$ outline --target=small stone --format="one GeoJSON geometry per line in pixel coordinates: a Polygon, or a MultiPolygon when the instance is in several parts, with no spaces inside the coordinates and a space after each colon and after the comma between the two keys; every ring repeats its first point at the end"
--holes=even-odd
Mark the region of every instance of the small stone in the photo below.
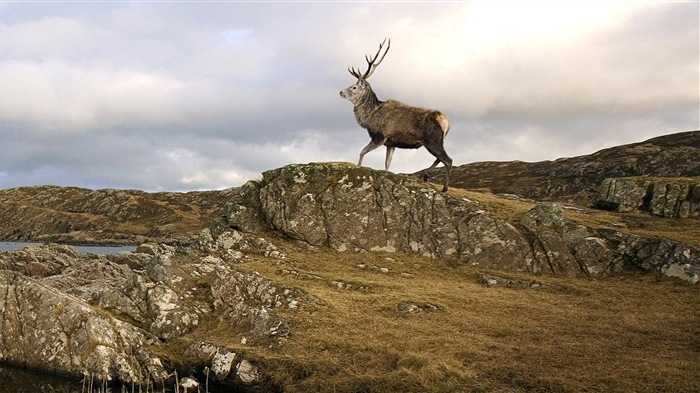
{"type": "Polygon", "coordinates": [[[197,380],[192,377],[185,377],[180,380],[180,386],[184,388],[186,392],[189,388],[196,388],[199,386],[199,382],[197,380]]]}
{"type": "Polygon", "coordinates": [[[258,378],[258,373],[256,368],[248,361],[245,359],[240,362],[237,369],[237,374],[240,379],[243,383],[250,383],[255,382],[258,378]]]}
{"type": "Polygon", "coordinates": [[[211,368],[215,375],[218,380],[221,381],[225,380],[229,374],[233,366],[233,363],[236,357],[236,353],[228,351],[219,350],[213,357],[211,364],[211,368]]]}
{"type": "Polygon", "coordinates": [[[397,309],[398,311],[403,313],[412,314],[417,313],[422,311],[422,309],[417,305],[407,301],[402,301],[397,304],[397,309]]]}

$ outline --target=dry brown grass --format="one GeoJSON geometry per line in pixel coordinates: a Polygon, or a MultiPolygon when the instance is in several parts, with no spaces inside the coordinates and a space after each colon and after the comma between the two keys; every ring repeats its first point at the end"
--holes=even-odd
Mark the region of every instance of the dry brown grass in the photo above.
{"type": "MultiPolygon", "coordinates": [[[[696,218],[680,219],[670,219],[656,216],[642,212],[620,213],[588,208],[573,207],[565,209],[565,216],[569,219],[582,225],[597,229],[604,228],[611,228],[620,232],[644,236],[659,237],[700,247],[700,219],[696,218]]],[[[449,192],[451,196],[467,199],[478,202],[480,207],[493,217],[498,218],[513,224],[517,224],[522,216],[536,204],[532,202],[511,200],[496,196],[488,192],[469,191],[460,189],[451,189],[449,192]]],[[[698,178],[679,178],[673,180],[680,184],[684,181],[694,184],[698,183],[698,178]]]]}
{"type": "Polygon", "coordinates": [[[478,203],[481,208],[491,216],[511,223],[517,223],[524,214],[535,206],[534,202],[521,201],[517,200],[511,200],[494,195],[486,190],[482,192],[475,190],[450,189],[449,194],[454,197],[465,198],[478,203]]]}
{"type": "Polygon", "coordinates": [[[577,223],[594,228],[612,228],[621,232],[644,236],[659,237],[700,247],[700,219],[696,218],[678,219],[670,219],[639,212],[631,213],[620,213],[591,209],[566,210],[566,216],[577,223]]]}
{"type": "Polygon", "coordinates": [[[302,289],[326,303],[321,306],[281,311],[293,331],[280,348],[245,346],[221,324],[206,325],[187,339],[206,339],[235,349],[253,358],[267,375],[268,383],[288,392],[521,392],[700,391],[700,319],[697,309],[700,287],[639,276],[599,279],[520,275],[516,273],[490,272],[503,277],[534,280],[542,285],[536,289],[488,288],[479,281],[479,270],[449,261],[433,260],[407,254],[339,253],[325,249],[311,251],[278,241],[289,256],[283,264],[261,257],[238,267],[253,270],[284,284],[302,289]],[[403,314],[396,307],[402,301],[431,306],[416,314],[403,314]],[[303,279],[279,272],[281,268],[292,268],[312,273],[323,279],[303,279]],[[363,290],[343,290],[329,284],[335,279],[363,286],[363,290]],[[381,273],[370,266],[389,268],[389,273],[381,273]]]}
{"type": "MultiPolygon", "coordinates": [[[[696,308],[700,297],[700,286],[636,275],[608,278],[566,278],[486,271],[505,278],[537,281],[541,285],[535,289],[488,287],[480,282],[480,270],[449,260],[434,260],[408,254],[340,253],[327,249],[310,250],[278,239],[274,240],[290,258],[282,263],[261,257],[237,266],[263,275],[288,286],[301,288],[324,304],[279,312],[288,322],[292,332],[279,347],[241,345],[239,336],[218,320],[208,322],[184,341],[204,339],[229,347],[253,359],[266,374],[266,388],[288,392],[671,392],[700,391],[700,314],[696,308]],[[399,311],[398,304],[406,301],[424,308],[414,315],[399,311]],[[321,278],[312,279],[281,273],[281,269],[302,271],[321,278]],[[351,283],[354,289],[338,289],[332,281],[351,283]],[[388,274],[371,267],[388,268],[388,274]]],[[[590,209],[568,209],[565,214],[574,221],[595,228],[612,228],[624,232],[663,237],[700,246],[700,226],[698,220],[672,220],[641,214],[622,214],[590,209]]],[[[488,193],[452,189],[450,195],[475,201],[491,215],[515,224],[535,203],[503,199],[488,193]]]]}

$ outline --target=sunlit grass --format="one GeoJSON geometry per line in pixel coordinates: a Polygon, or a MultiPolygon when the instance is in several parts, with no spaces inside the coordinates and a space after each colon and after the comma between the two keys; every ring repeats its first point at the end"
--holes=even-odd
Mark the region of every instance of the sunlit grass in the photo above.
{"type": "Polygon", "coordinates": [[[291,335],[282,341],[283,346],[246,346],[221,323],[213,323],[189,336],[185,340],[208,340],[247,354],[266,374],[268,383],[289,392],[355,392],[359,391],[402,392],[649,391],[688,391],[700,389],[700,319],[696,309],[700,287],[642,276],[598,279],[586,278],[561,278],[513,273],[489,272],[507,278],[533,280],[541,285],[534,289],[488,287],[480,282],[480,270],[450,261],[435,260],[401,253],[340,253],[327,249],[307,250],[291,243],[279,242],[289,257],[283,262],[259,258],[236,267],[256,271],[285,285],[302,288],[310,296],[321,300],[321,304],[294,310],[279,310],[291,327],[291,335]],[[413,314],[401,312],[397,306],[404,301],[419,305],[431,305],[413,314]],[[330,282],[339,280],[353,283],[368,290],[341,290],[330,282]],[[280,271],[291,268],[310,273],[320,278],[304,279],[280,271]],[[385,268],[384,273],[369,266],[385,268]]]}

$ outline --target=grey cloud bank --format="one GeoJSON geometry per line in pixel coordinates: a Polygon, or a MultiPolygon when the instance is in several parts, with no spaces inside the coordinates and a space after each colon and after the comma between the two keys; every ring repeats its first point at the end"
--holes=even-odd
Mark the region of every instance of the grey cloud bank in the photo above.
{"type": "MultiPolygon", "coordinates": [[[[395,98],[406,103],[439,109],[451,117],[452,129],[445,145],[457,165],[475,161],[510,160],[536,161],[589,153],[613,145],[635,142],[658,135],[700,128],[699,3],[653,2],[516,2],[416,3],[0,3],[0,188],[28,185],[51,184],[98,188],[129,188],[180,191],[237,186],[265,170],[292,163],[333,160],[354,162],[369,136],[355,122],[350,104],[337,93],[355,81],[347,72],[347,66],[364,67],[364,54],[373,52],[384,37],[392,38],[392,50],[370,81],[381,99],[395,98]]],[[[430,165],[433,156],[423,149],[396,151],[391,170],[411,173],[430,165]]],[[[383,152],[368,153],[364,165],[382,168],[383,152]]]]}

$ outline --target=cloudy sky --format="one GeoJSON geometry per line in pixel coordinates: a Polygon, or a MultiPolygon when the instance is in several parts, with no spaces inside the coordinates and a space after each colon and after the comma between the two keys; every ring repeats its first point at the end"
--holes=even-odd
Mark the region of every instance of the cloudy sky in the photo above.
{"type": "MultiPolygon", "coordinates": [[[[351,103],[339,97],[339,91],[356,81],[347,71],[348,66],[365,68],[365,53],[374,53],[384,37],[391,37],[391,52],[370,79],[377,96],[444,111],[453,123],[445,148],[457,165],[480,161],[540,161],[592,153],[603,148],[700,128],[699,32],[700,6],[698,2],[508,1],[441,2],[29,2],[0,2],[0,188],[48,184],[97,188],[132,188],[150,191],[187,191],[237,186],[267,170],[288,164],[324,161],[355,161],[370,137],[355,122],[351,103]]],[[[434,159],[425,149],[396,151],[391,171],[411,173],[427,167],[434,159]]],[[[383,169],[384,148],[366,155],[364,165],[383,169]]]]}

